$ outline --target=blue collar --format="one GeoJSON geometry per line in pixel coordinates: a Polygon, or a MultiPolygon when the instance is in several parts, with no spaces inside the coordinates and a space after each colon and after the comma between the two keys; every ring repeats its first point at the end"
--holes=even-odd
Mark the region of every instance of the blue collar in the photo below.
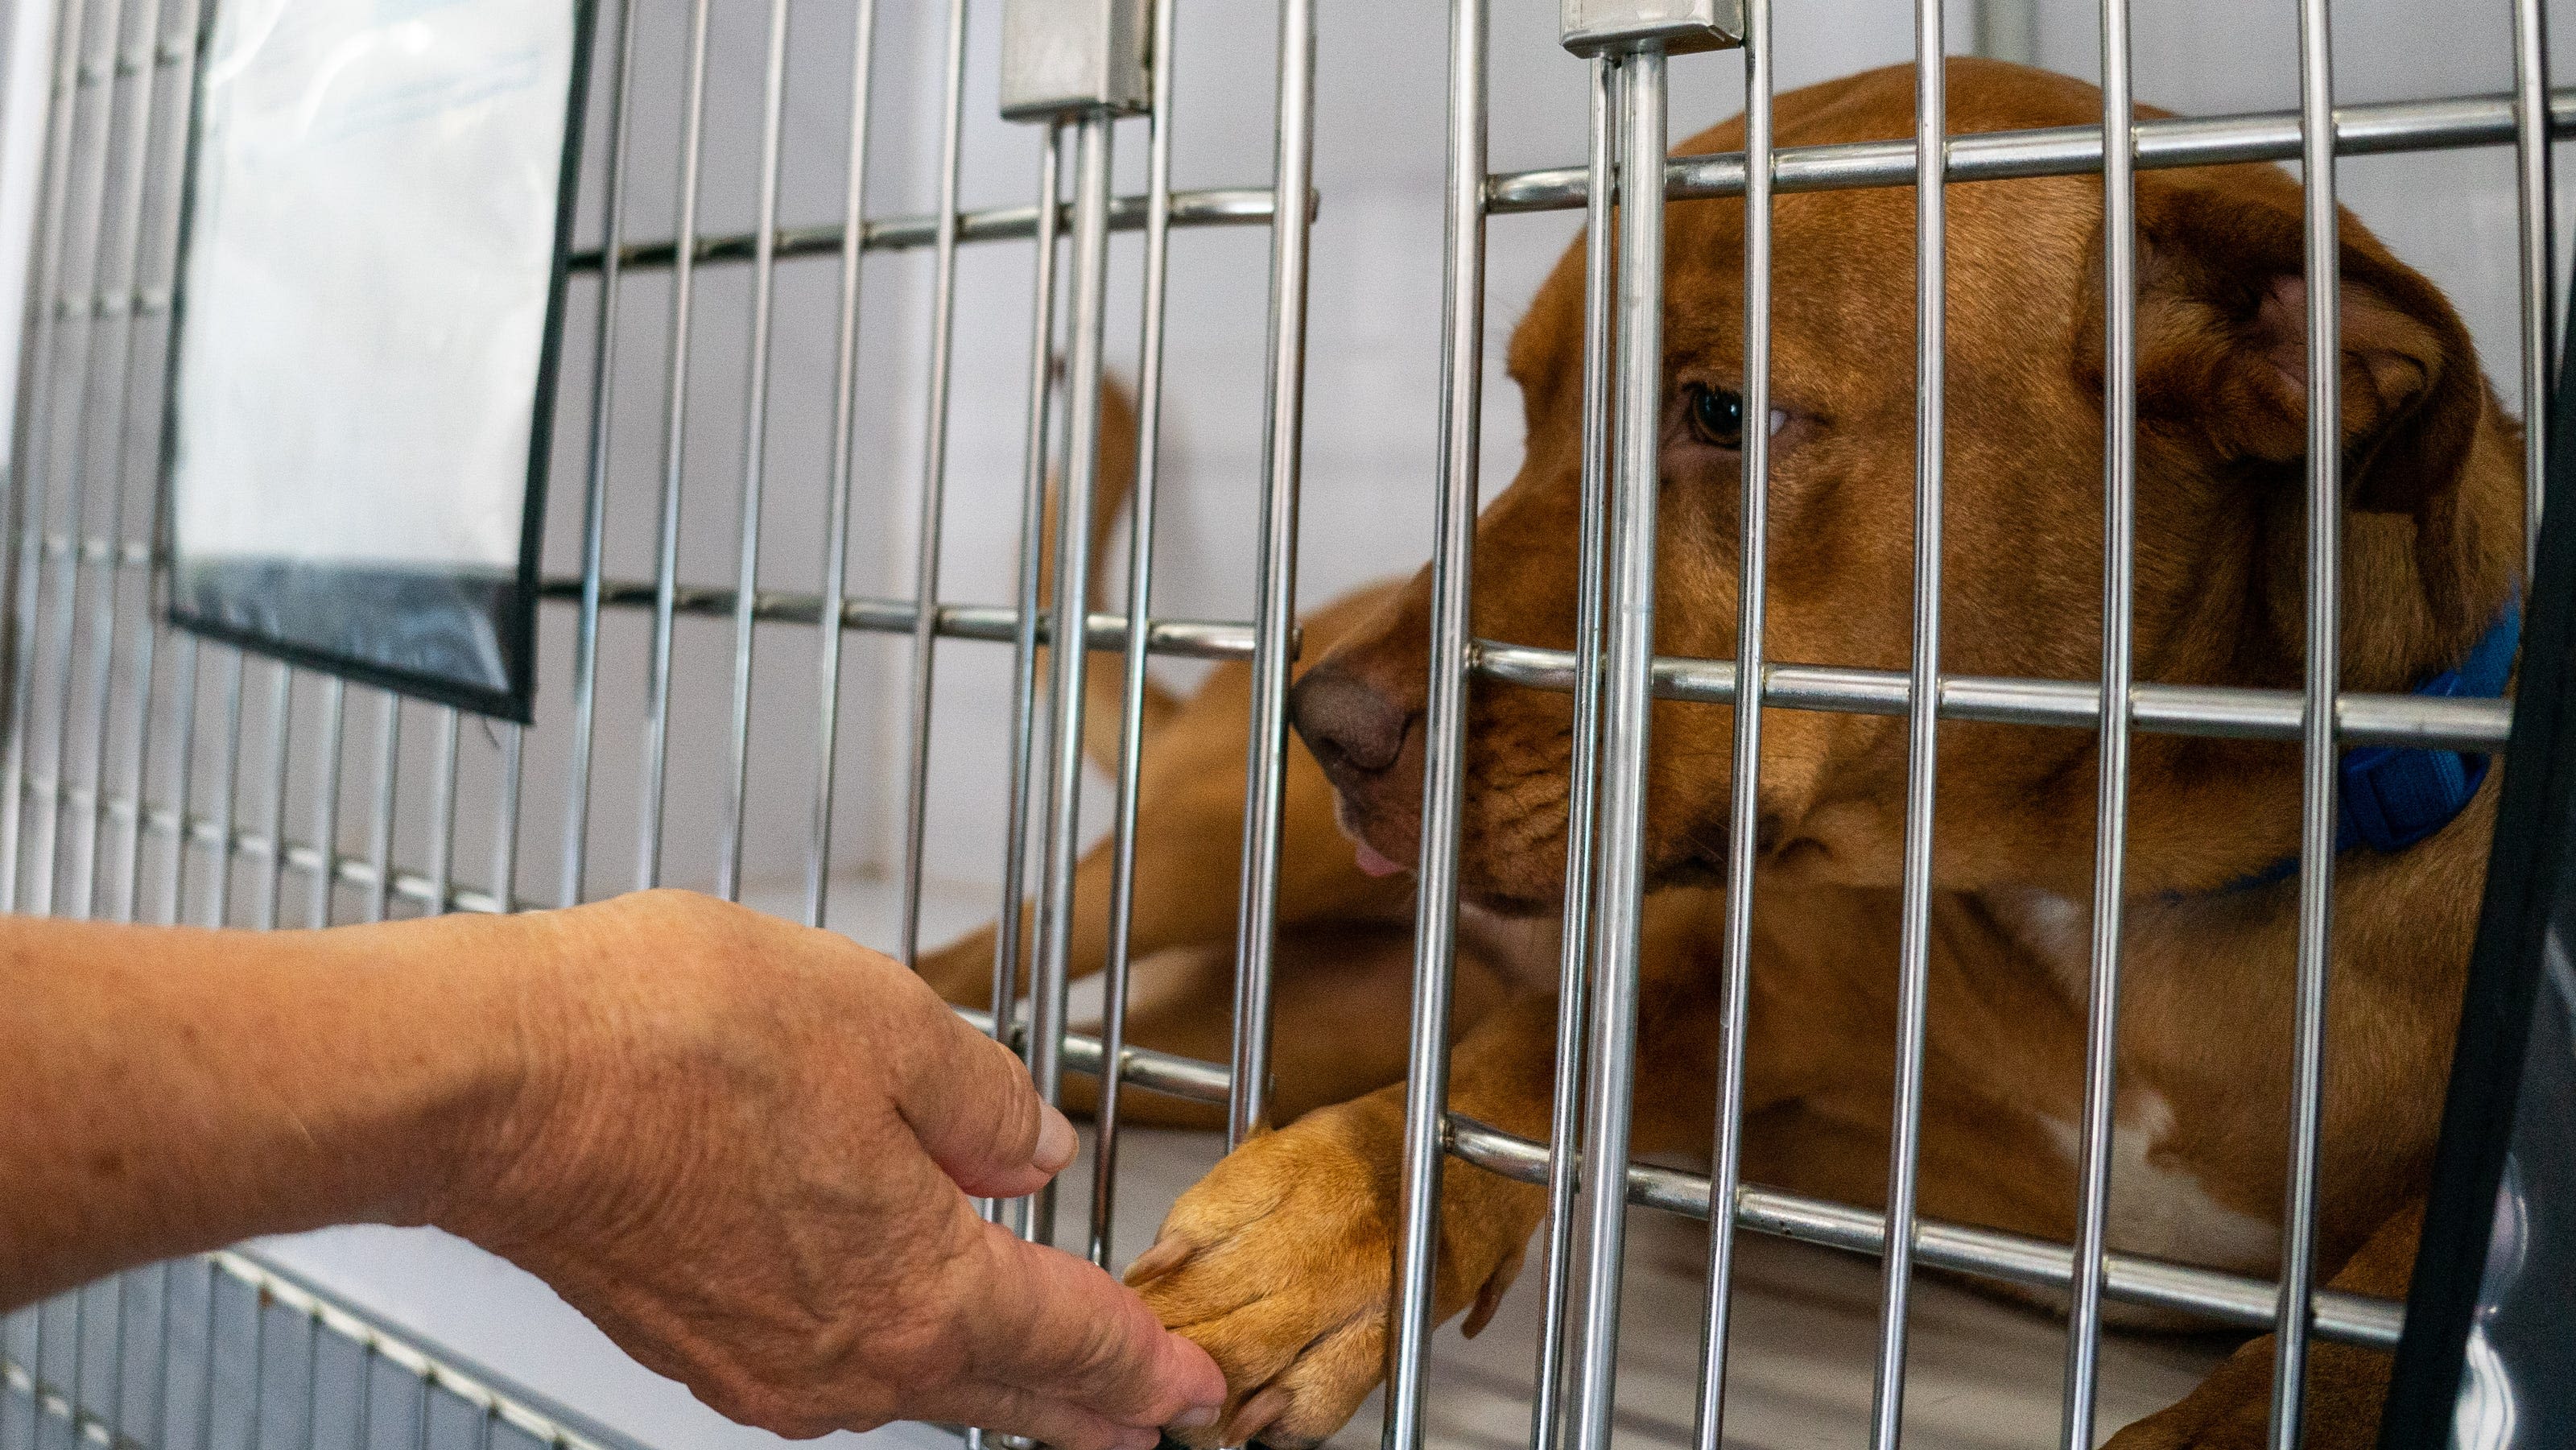
{"type": "MultiPolygon", "coordinates": [[[[2363,846],[2382,854],[2397,853],[2436,834],[2464,812],[2491,768],[2489,756],[2442,749],[2373,746],[2351,749],[2342,755],[2338,794],[2338,854],[2363,846]]],[[[2509,681],[2519,645],[2522,620],[2518,599],[2478,640],[2463,663],[2428,680],[2411,693],[2440,698],[2499,698],[2509,681]]],[[[2231,892],[2286,880],[2297,872],[2300,859],[2295,855],[2227,888],[2231,892]]]]}

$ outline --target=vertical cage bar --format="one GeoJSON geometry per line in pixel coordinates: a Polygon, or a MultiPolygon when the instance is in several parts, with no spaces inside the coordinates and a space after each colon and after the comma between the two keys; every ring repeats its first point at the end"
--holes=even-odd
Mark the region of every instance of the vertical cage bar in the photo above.
{"type": "Polygon", "coordinates": [[[1920,1154],[1921,1106],[1930,951],[1935,826],[1945,423],[1946,271],[1946,79],[1942,0],[1916,0],[1917,83],[1917,430],[1913,644],[1908,731],[1907,804],[1900,910],[1900,995],[1880,1330],[1873,1401],[1872,1450],[1893,1450],[1901,1443],[1920,1154]]]}
{"type": "MultiPolygon", "coordinates": [[[[1093,112],[1078,122],[1073,239],[1073,287],[1067,389],[1067,465],[1057,501],[1052,636],[1053,718],[1050,787],[1042,856],[1042,890],[1028,1060],[1041,1099],[1054,1104],[1060,1095],[1070,943],[1080,847],[1079,807],[1083,774],[1092,524],[1098,480],[1113,119],[1107,112],[1093,112]]],[[[1055,1191],[1052,1183],[1038,1193],[1033,1238],[1053,1243],[1055,1191]]]]}
{"type": "MultiPolygon", "coordinates": [[[[130,650],[135,739],[126,773],[125,797],[133,804],[133,815],[125,852],[123,898],[116,915],[129,923],[140,916],[141,850],[149,826],[148,771],[153,719],[158,698],[156,668],[160,628],[155,612],[155,581],[149,561],[144,572],[142,604],[134,621],[130,650]]],[[[166,129],[170,134],[169,165],[174,175],[184,167],[188,144],[187,118],[193,109],[196,69],[191,65],[174,67],[177,94],[166,129]]],[[[106,801],[104,767],[113,715],[109,710],[99,718],[97,751],[102,762],[91,842],[91,910],[96,913],[106,801]]],[[[173,187],[157,236],[168,268],[162,290],[175,291],[179,236],[184,218],[173,187]]],[[[176,42],[201,50],[212,13],[198,0],[184,0],[176,42]]],[[[144,366],[138,321],[126,368],[124,411],[130,420],[136,413],[136,389],[154,369],[144,366]]],[[[146,535],[147,560],[157,560],[165,530],[162,491],[154,474],[146,535]]],[[[154,44],[163,44],[157,25],[162,0],[156,0],[154,44]]],[[[120,451],[130,445],[130,429],[120,430],[120,451]]],[[[129,460],[119,459],[120,479],[132,472],[129,460]]],[[[134,193],[139,202],[149,191],[139,178],[134,193]]],[[[111,538],[120,538],[124,528],[121,517],[111,529],[111,538]]],[[[110,625],[112,629],[116,591],[110,588],[110,625]]],[[[138,243],[136,274],[141,277],[143,254],[138,243]]],[[[157,469],[157,449],[147,461],[157,469]]]]}
{"type": "Polygon", "coordinates": [[[2101,735],[2099,740],[2097,831],[2078,1212],[2060,1440],[2063,1450],[2093,1450],[2112,1166],[2116,1137],[2117,1043],[2131,750],[2137,469],[2137,244],[2134,111],[2128,0],[2103,0],[2101,21],[2104,127],[2104,450],[2105,496],[2101,735]]]}
{"type": "Polygon", "coordinates": [[[427,875],[431,896],[425,915],[446,914],[453,896],[454,850],[461,716],[453,707],[442,707],[438,714],[438,737],[432,777],[427,839],[427,875]]]}
{"type": "Polygon", "coordinates": [[[369,853],[373,876],[368,888],[367,921],[380,922],[388,917],[393,870],[392,845],[398,799],[401,698],[389,692],[381,695],[378,728],[378,756],[369,853]]]}
{"type": "MultiPolygon", "coordinates": [[[[1423,1414],[1439,1244],[1439,1201],[1445,1149],[1449,1067],[1448,1023],[1456,941],[1470,664],[1474,529],[1479,484],[1488,127],[1487,0],[1452,0],[1450,11],[1443,340],[1430,653],[1425,719],[1424,780],[1399,1232],[1383,1439],[1384,1450],[1417,1450],[1424,1442],[1423,1414]]],[[[1240,1061],[1235,1084],[1239,1102],[1246,1086],[1240,1061]]]]}
{"type": "Polygon", "coordinates": [[[314,930],[330,927],[336,902],[340,803],[344,766],[347,685],[339,676],[326,677],[321,712],[323,736],[315,758],[322,763],[323,775],[318,784],[313,838],[322,859],[309,903],[307,925],[314,930]]]}
{"type": "Polygon", "coordinates": [[[579,905],[585,893],[590,798],[595,766],[597,685],[608,480],[620,319],[625,194],[628,176],[634,49],[633,0],[619,0],[611,74],[600,287],[594,344],[581,563],[581,588],[574,645],[573,694],[559,906],[579,905]]]}
{"type": "Polygon", "coordinates": [[[43,566],[42,543],[50,500],[38,452],[46,431],[39,421],[52,390],[63,255],[68,245],[68,195],[78,108],[77,80],[90,0],[65,0],[57,15],[41,234],[36,243],[25,311],[25,333],[11,462],[14,481],[12,508],[18,532],[10,692],[5,760],[0,760],[0,914],[19,910],[28,766],[28,722],[32,710],[33,662],[43,566]]]}
{"type": "MultiPolygon", "coordinates": [[[[101,900],[99,883],[103,838],[108,825],[108,761],[123,581],[130,567],[123,552],[133,471],[131,443],[136,387],[142,373],[148,231],[144,220],[156,129],[177,135],[184,156],[185,127],[164,124],[155,103],[163,45],[164,0],[150,0],[144,10],[143,40],[154,62],[138,73],[123,197],[124,234],[120,245],[127,258],[127,292],[132,302],[123,313],[125,347],[112,408],[109,516],[104,536],[108,549],[91,627],[90,715],[85,733],[92,743],[83,879],[72,897],[74,912],[85,918],[97,916],[101,900]]],[[[193,71],[172,67],[181,74],[174,82],[183,98],[193,91],[193,71]]],[[[145,573],[145,629],[150,628],[151,575],[145,573]]],[[[174,235],[179,210],[175,203],[168,208],[174,235]]],[[[185,34],[195,29],[191,3],[185,34]]]]}
{"type": "MultiPolygon", "coordinates": [[[[230,923],[239,783],[238,776],[243,734],[243,715],[246,656],[239,648],[225,649],[224,686],[225,734],[217,772],[218,787],[213,809],[213,871],[207,925],[221,929],[230,923]]],[[[183,811],[179,828],[188,829],[183,811]]]]}
{"type": "Polygon", "coordinates": [[[513,722],[500,726],[502,758],[495,805],[495,842],[493,858],[492,893],[504,913],[517,911],[519,904],[517,889],[519,843],[524,787],[525,757],[525,727],[513,722]]]}
{"type": "Polygon", "coordinates": [[[847,593],[850,513],[855,466],[858,364],[864,253],[858,241],[864,229],[876,0],[856,0],[838,326],[836,338],[834,401],[821,593],[824,604],[819,622],[818,763],[806,886],[806,920],[817,929],[827,922],[845,635],[839,602],[847,593]]]}
{"type": "Polygon", "coordinates": [[[2553,159],[2550,133],[2546,12],[2541,0],[2514,0],[2515,132],[2520,261],[2521,354],[2527,511],[2526,530],[2526,579],[2536,572],[2537,547],[2553,419],[2551,406],[2556,301],[2553,159]]]}
{"type": "Polygon", "coordinates": [[[1266,1126],[1269,1105],[1270,1007],[1288,744],[1287,695],[1294,661],[1298,516],[1301,486],[1307,296],[1312,212],[1315,41],[1314,0],[1282,0],[1280,14],[1265,465],[1244,845],[1238,930],[1228,1143],[1237,1147],[1266,1126]]]}
{"type": "Polygon", "coordinates": [[[992,991],[993,1028],[997,1041],[1010,1042],[1017,1017],[1022,960],[1026,950],[1023,904],[1039,707],[1038,648],[1046,489],[1049,472],[1056,285],[1063,127],[1050,121],[1041,146],[1028,404],[1024,449],[1011,730],[1002,891],[992,991]]]}
{"type": "Polygon", "coordinates": [[[1531,1443],[1534,1450],[1555,1450],[1560,1441],[1578,1170],[1577,1142],[1582,1129],[1585,1033],[1598,818],[1599,746],[1602,704],[1602,602],[1609,467],[1609,391],[1612,370],[1614,247],[1616,186],[1615,129],[1621,111],[1618,59],[1605,52],[1590,58],[1590,135],[1587,189],[1580,552],[1574,730],[1567,816],[1568,841],[1549,1158],[1547,1235],[1543,1252],[1542,1313],[1533,1397],[1531,1443]]]}
{"type": "MultiPolygon", "coordinates": [[[[175,697],[178,711],[173,793],[173,828],[171,832],[170,873],[165,924],[179,925],[185,918],[187,898],[187,869],[191,840],[189,818],[192,801],[196,727],[201,695],[203,646],[195,635],[178,631],[179,659],[176,667],[186,683],[175,697]]],[[[138,852],[142,833],[138,828],[138,852]]]]}
{"type": "Polygon", "coordinates": [[[1102,1035],[1104,1065],[1097,1108],[1088,1257],[1103,1268],[1110,1265],[1129,985],[1137,819],[1148,687],[1148,648],[1159,482],[1170,231],[1174,30],[1177,0],[1154,0],[1141,337],[1138,368],[1136,472],[1131,491],[1131,527],[1119,769],[1117,773],[1108,951],[1102,1035]]]}
{"type": "MultiPolygon", "coordinates": [[[[789,0],[772,0],[765,77],[759,189],[756,213],[742,488],[739,503],[739,554],[733,632],[734,653],[728,805],[719,852],[717,894],[727,900],[739,899],[747,821],[755,627],[771,384],[771,342],[775,307],[776,239],[783,147],[789,20],[789,0]]],[[[837,612],[828,606],[822,611],[828,619],[837,612]]]]}
{"type": "MultiPolygon", "coordinates": [[[[135,703],[134,739],[124,770],[124,794],[134,807],[124,852],[121,897],[113,915],[116,920],[130,924],[140,919],[141,865],[142,849],[149,827],[148,775],[154,720],[160,700],[157,677],[160,630],[152,605],[151,584],[147,581],[145,603],[135,622],[131,665],[135,703]]],[[[156,540],[161,536],[156,523],[152,537],[156,540]]],[[[94,881],[104,873],[94,867],[94,881]]]]}
{"type": "Polygon", "coordinates": [[[255,907],[254,923],[260,930],[274,930],[279,924],[286,858],[285,809],[290,777],[293,685],[296,672],[281,661],[272,665],[267,810],[262,832],[270,846],[262,869],[260,898],[255,907]]]}
{"type": "MultiPolygon", "coordinates": [[[[55,695],[48,703],[53,725],[52,793],[30,849],[35,877],[28,894],[41,914],[56,912],[64,820],[70,811],[71,728],[75,694],[74,669],[78,611],[86,555],[95,401],[104,380],[99,375],[110,283],[110,204],[124,31],[124,4],[111,0],[101,14],[103,39],[94,105],[94,156],[88,162],[87,244],[91,263],[76,306],[71,298],[43,298],[44,304],[68,309],[79,319],[72,332],[71,360],[62,370],[62,387],[51,377],[43,379],[44,468],[62,476],[64,559],[56,585],[48,648],[55,695]],[[55,459],[55,439],[64,429],[57,413],[66,401],[72,409],[61,461],[55,459]]],[[[19,667],[33,675],[34,660],[21,656],[19,667]]],[[[137,89],[149,88],[149,71],[137,76],[137,89]]]]}
{"type": "Polygon", "coordinates": [[[906,813],[899,948],[906,966],[918,965],[927,824],[942,537],[948,466],[948,438],[952,376],[967,27],[966,0],[951,0],[948,22],[945,95],[934,254],[934,292],[924,436],[924,462],[915,572],[916,616],[911,645],[906,813]]]}
{"type": "Polygon", "coordinates": [[[2299,865],[2292,1107],[2270,1431],[2273,1450],[2295,1450],[2302,1440],[2304,1388],[2315,1273],[2315,1226],[2329,963],[2331,958],[2339,759],[2334,706],[2339,685],[2342,444],[2340,342],[2340,235],[2336,193],[2330,0],[2301,0],[2299,39],[2308,365],[2306,662],[2303,737],[2302,847],[2299,865]]]}
{"type": "Polygon", "coordinates": [[[1744,207],[1744,343],[1742,469],[1736,702],[1725,920],[1723,1009],[1712,1165],[1708,1294],[1703,1329],[1696,1450],[1721,1450],[1736,1235],[1734,1206],[1741,1181],[1745,1085],[1764,719],[1762,682],[1766,677],[1768,490],[1772,431],[1773,85],[1770,0],[1745,0],[1746,180],[1744,207]]]}
{"type": "Polygon", "coordinates": [[[638,826],[638,886],[649,889],[661,883],[672,691],[672,656],[686,452],[691,343],[704,152],[705,111],[711,0],[694,0],[682,132],[669,357],[652,636],[647,691],[647,730],[638,826]]]}
{"type": "Polygon", "coordinates": [[[195,1450],[214,1450],[214,1401],[217,1382],[219,1295],[223,1275],[213,1258],[200,1259],[206,1271],[202,1323],[202,1353],[196,1408],[197,1431],[194,1442],[195,1450]]]}
{"type": "Polygon", "coordinates": [[[1607,676],[1601,758],[1599,868],[1583,1155],[1587,1165],[1577,1210],[1585,1245],[1579,1329],[1573,1363],[1572,1442],[1577,1450],[1607,1450],[1611,1438],[1633,1088],[1651,709],[1662,366],[1665,199],[1662,180],[1667,128],[1666,56],[1651,45],[1626,57],[1620,157],[1624,185],[1620,196],[1613,481],[1605,657],[1607,676]]]}

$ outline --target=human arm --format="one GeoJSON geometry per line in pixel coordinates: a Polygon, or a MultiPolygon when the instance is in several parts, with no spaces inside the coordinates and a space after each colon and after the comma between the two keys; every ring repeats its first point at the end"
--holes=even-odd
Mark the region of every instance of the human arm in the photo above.
{"type": "Polygon", "coordinates": [[[964,1027],[908,972],[843,940],[679,893],[658,893],[561,914],[438,920],[300,934],[182,932],[25,920],[0,921],[1,1184],[0,1199],[0,1303],[20,1304],[124,1266],[265,1234],[354,1221],[439,1224],[529,1267],[637,1357],[735,1418],[798,1435],[910,1417],[975,1421],[1086,1450],[1152,1443],[1148,1429],[1218,1399],[1215,1370],[1102,1273],[980,1223],[965,1195],[1030,1192],[1072,1156],[1071,1127],[1042,1110],[1014,1058],[964,1027]]]}

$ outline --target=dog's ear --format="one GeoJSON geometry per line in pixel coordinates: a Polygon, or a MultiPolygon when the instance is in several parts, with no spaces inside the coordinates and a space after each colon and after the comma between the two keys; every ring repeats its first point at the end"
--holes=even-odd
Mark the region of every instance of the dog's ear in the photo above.
{"type": "MultiPolygon", "coordinates": [[[[2290,463],[2307,453],[2308,353],[2304,234],[2296,190],[2221,172],[2213,184],[2142,178],[2139,197],[2139,410],[2144,427],[2204,442],[2221,460],[2290,463]]],[[[2348,504],[2354,509],[2407,513],[2442,530],[2484,408],[2484,390],[2469,334],[2442,294],[2346,215],[2339,226],[2342,419],[2348,504]]],[[[2097,245],[2074,360],[2097,392],[2102,380],[2102,253],[2097,245]]]]}

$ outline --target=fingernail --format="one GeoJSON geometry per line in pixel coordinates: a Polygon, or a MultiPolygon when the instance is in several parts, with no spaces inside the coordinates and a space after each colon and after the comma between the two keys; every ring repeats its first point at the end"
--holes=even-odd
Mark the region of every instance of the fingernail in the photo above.
{"type": "Polygon", "coordinates": [[[1034,1157],[1034,1165],[1048,1174],[1057,1173],[1073,1161],[1079,1149],[1079,1137],[1074,1125],[1063,1113],[1050,1106],[1042,1107],[1042,1126],[1034,1157]]]}
{"type": "Polygon", "coordinates": [[[1199,1406],[1186,1411],[1172,1421],[1172,1427],[1187,1430],[1198,1430],[1212,1427],[1219,1419],[1222,1406],[1199,1406]]]}

